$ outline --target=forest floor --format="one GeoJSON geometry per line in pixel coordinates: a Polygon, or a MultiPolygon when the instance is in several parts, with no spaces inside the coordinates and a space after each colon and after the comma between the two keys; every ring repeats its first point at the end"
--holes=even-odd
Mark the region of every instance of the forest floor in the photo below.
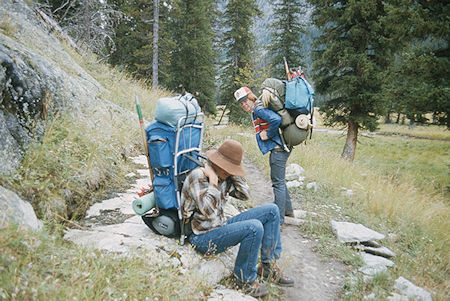
{"type": "MultiPolygon", "coordinates": [[[[286,225],[281,234],[283,250],[279,265],[285,274],[295,279],[295,287],[283,288],[284,295],[281,300],[336,300],[340,299],[342,284],[347,267],[341,263],[331,258],[325,258],[313,251],[316,242],[302,235],[298,226],[286,225]]],[[[259,205],[273,202],[273,193],[271,183],[252,162],[244,158],[244,166],[247,172],[246,178],[250,187],[252,198],[257,206],[259,205]]],[[[301,204],[298,200],[292,199],[294,210],[301,209],[301,204]]]]}

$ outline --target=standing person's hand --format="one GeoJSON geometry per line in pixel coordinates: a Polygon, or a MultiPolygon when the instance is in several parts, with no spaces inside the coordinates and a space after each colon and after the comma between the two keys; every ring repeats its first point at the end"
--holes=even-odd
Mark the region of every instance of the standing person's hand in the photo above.
{"type": "Polygon", "coordinates": [[[267,132],[268,131],[264,130],[259,133],[261,140],[267,140],[270,138],[267,136],[267,132]]]}
{"type": "Polygon", "coordinates": [[[210,184],[217,186],[218,184],[218,177],[214,169],[208,164],[207,163],[203,169],[202,167],[202,170],[205,175],[208,179],[210,184]]]}

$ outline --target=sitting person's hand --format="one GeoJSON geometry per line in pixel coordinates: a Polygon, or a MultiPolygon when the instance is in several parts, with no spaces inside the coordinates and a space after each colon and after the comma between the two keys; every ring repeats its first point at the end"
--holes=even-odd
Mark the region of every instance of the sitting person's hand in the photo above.
{"type": "Polygon", "coordinates": [[[210,184],[217,186],[218,184],[218,177],[216,173],[212,167],[208,164],[207,163],[203,169],[202,167],[202,170],[205,175],[208,179],[210,184]]]}

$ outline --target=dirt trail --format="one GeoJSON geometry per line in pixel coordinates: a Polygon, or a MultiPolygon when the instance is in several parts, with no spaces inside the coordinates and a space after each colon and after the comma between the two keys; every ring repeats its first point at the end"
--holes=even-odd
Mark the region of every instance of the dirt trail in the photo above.
{"type": "MultiPolygon", "coordinates": [[[[315,242],[302,236],[300,230],[297,226],[287,225],[281,234],[283,249],[282,257],[279,262],[280,266],[286,274],[294,278],[295,282],[295,286],[291,288],[287,288],[283,289],[285,294],[282,300],[290,300],[294,301],[305,300],[338,300],[346,267],[340,263],[329,259],[325,259],[311,250],[315,242]]],[[[273,202],[273,193],[270,180],[266,179],[258,168],[248,160],[244,158],[244,166],[247,171],[246,178],[250,186],[252,197],[256,205],[269,203],[273,202]]],[[[294,209],[300,209],[301,205],[297,200],[292,200],[294,209]]]]}

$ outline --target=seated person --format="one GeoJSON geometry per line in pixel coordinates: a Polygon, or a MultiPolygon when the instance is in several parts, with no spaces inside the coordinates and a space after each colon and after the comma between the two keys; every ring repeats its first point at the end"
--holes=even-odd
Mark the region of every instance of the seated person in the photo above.
{"type": "Polygon", "coordinates": [[[197,167],[185,179],[182,190],[181,199],[183,215],[185,219],[191,218],[191,225],[193,233],[188,238],[191,244],[200,252],[206,254],[215,254],[223,252],[231,246],[240,245],[233,272],[234,283],[245,292],[255,297],[261,297],[268,294],[267,288],[256,280],[258,274],[263,279],[273,277],[278,285],[293,286],[295,281],[281,273],[274,263],[281,255],[280,223],[278,207],[274,204],[268,204],[256,207],[241,213],[227,220],[224,215],[224,208],[229,195],[242,200],[249,199],[249,189],[244,179],[245,171],[241,165],[243,150],[242,145],[237,141],[228,139],[218,149],[205,152],[209,162],[203,167],[197,167]],[[261,249],[261,263],[257,269],[258,256],[261,249]]]}

